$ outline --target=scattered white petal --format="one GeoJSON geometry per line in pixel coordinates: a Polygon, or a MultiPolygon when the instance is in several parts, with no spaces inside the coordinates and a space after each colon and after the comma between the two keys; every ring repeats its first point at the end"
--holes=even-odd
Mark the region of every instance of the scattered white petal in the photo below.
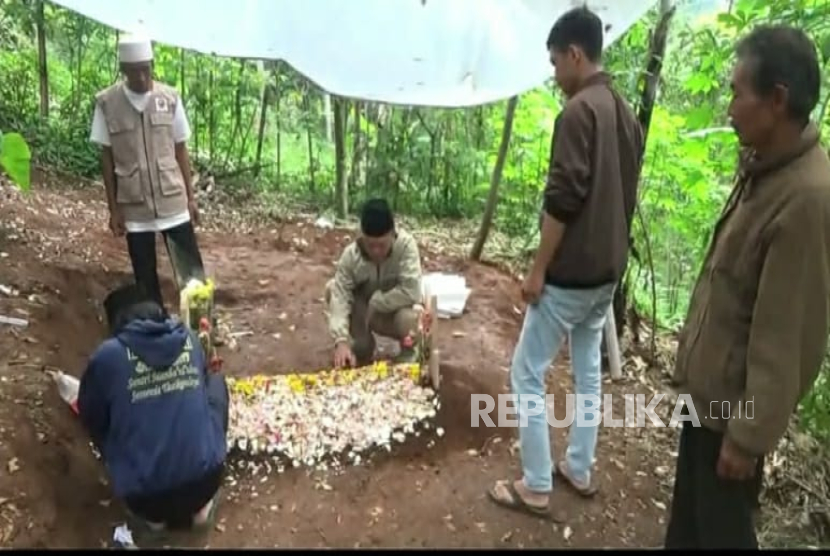
{"type": "MultiPolygon", "coordinates": [[[[336,456],[342,457],[347,464],[360,465],[363,454],[379,449],[390,451],[393,443],[404,443],[407,437],[421,435],[421,429],[428,429],[440,406],[435,392],[418,384],[419,368],[407,366],[394,367],[382,363],[352,371],[326,371],[318,374],[300,375],[257,376],[244,379],[229,379],[231,394],[229,438],[229,444],[247,457],[266,452],[274,462],[277,473],[284,472],[283,462],[295,467],[328,469],[328,461],[339,471],[343,463],[336,456]]],[[[440,438],[445,432],[439,427],[435,432],[440,438]]],[[[269,464],[265,471],[270,474],[271,468],[269,464]]]]}

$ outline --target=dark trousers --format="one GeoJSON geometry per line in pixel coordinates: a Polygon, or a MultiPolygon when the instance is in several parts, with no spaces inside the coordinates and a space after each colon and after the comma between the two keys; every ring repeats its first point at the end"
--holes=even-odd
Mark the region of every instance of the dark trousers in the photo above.
{"type": "MultiPolygon", "coordinates": [[[[174,489],[149,496],[129,497],[125,502],[130,511],[142,519],[154,523],[163,523],[171,529],[186,529],[192,525],[193,516],[207,504],[217,493],[224,477],[225,467],[223,463],[217,468],[198,478],[174,489]]],[[[226,435],[228,430],[229,408],[229,395],[225,379],[223,375],[208,373],[206,384],[208,403],[212,413],[212,417],[220,422],[226,435]]]]}
{"type": "Polygon", "coordinates": [[[186,529],[192,526],[193,518],[217,493],[224,477],[225,468],[224,464],[202,477],[166,492],[151,496],[130,497],[125,500],[127,506],[133,514],[149,522],[162,524],[171,529],[186,529]]]}
{"type": "Polygon", "coordinates": [[[217,417],[222,425],[223,431],[227,434],[229,426],[229,394],[226,381],[224,375],[208,372],[206,384],[208,403],[215,417],[217,417]]]}
{"type": "Polygon", "coordinates": [[[683,424],[677,461],[676,475],[669,523],[665,543],[667,549],[758,549],[754,520],[754,512],[757,507],[762,482],[763,458],[760,457],[754,478],[746,481],[725,480],[718,477],[716,471],[723,434],[708,429],[702,426],[698,427],[687,421],[683,424]]]}
{"type": "MultiPolygon", "coordinates": [[[[180,290],[184,288],[190,279],[194,278],[204,281],[205,277],[204,267],[196,239],[195,232],[191,221],[176,227],[163,231],[162,234],[172,266],[175,279],[180,290]]],[[[127,233],[127,244],[136,283],[144,288],[147,293],[162,306],[164,306],[157,269],[156,240],[156,232],[139,232],[137,233],[127,233]]],[[[177,299],[174,306],[178,307],[177,299]]]]}

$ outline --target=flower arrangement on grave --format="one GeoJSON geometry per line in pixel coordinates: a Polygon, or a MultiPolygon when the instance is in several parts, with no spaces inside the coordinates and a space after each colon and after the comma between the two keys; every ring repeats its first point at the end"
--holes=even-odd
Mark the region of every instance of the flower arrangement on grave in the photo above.
{"type": "Polygon", "coordinates": [[[221,371],[222,360],[219,356],[214,345],[213,316],[215,286],[212,279],[208,278],[205,282],[195,279],[190,280],[180,294],[180,316],[183,322],[192,330],[196,332],[208,360],[212,373],[221,371]]]}
{"type": "Polygon", "coordinates": [[[243,378],[228,378],[230,398],[229,448],[250,455],[266,454],[284,458],[296,466],[314,466],[343,455],[352,463],[358,463],[365,452],[371,449],[391,449],[393,442],[402,442],[408,434],[420,434],[419,428],[429,428],[430,422],[437,414],[439,403],[434,390],[420,384],[421,368],[418,363],[395,364],[380,361],[361,368],[270,376],[256,375],[243,378]]]}
{"type": "Polygon", "coordinates": [[[293,373],[281,375],[256,375],[238,378],[234,377],[227,377],[228,385],[232,394],[244,396],[253,396],[263,391],[282,389],[284,385],[293,393],[300,394],[315,389],[337,386],[345,386],[358,381],[365,383],[375,380],[383,380],[392,375],[404,376],[417,383],[420,377],[420,365],[416,363],[395,365],[385,361],[377,361],[371,365],[352,369],[332,369],[324,370],[314,373],[293,373]]]}
{"type": "MultiPolygon", "coordinates": [[[[436,391],[438,386],[437,352],[433,350],[432,334],[434,298],[427,298],[423,306],[416,307],[420,312],[417,330],[402,340],[401,346],[413,356],[411,361],[397,363],[381,361],[359,368],[338,370],[328,369],[310,373],[294,373],[272,376],[261,374],[241,378],[229,377],[230,408],[228,441],[230,450],[249,456],[264,455],[287,460],[294,466],[325,466],[327,461],[345,455],[349,462],[359,464],[366,451],[380,448],[390,450],[394,442],[403,442],[408,435],[420,435],[420,428],[429,429],[440,406],[436,391]]],[[[444,431],[438,427],[435,431],[440,438],[444,431]]]]}

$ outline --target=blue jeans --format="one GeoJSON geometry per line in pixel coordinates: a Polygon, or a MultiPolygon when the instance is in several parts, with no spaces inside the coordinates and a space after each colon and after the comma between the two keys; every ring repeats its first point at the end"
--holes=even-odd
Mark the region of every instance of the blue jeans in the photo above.
{"type": "MultiPolygon", "coordinates": [[[[564,289],[546,285],[538,303],[528,307],[523,326],[511,365],[511,388],[516,400],[516,412],[520,423],[519,432],[521,458],[525,485],[531,490],[543,493],[552,491],[552,462],[546,406],[541,413],[526,411],[524,418],[521,406],[522,395],[541,396],[543,400],[546,393],[545,378],[552,362],[558,353],[567,334],[570,338],[571,361],[577,397],[574,419],[571,425],[566,461],[571,473],[576,480],[587,483],[590,479],[599,425],[577,426],[580,412],[586,409],[593,411],[597,409],[579,401],[579,396],[595,396],[601,400],[601,346],[606,315],[613,299],[615,283],[592,289],[564,289]]],[[[532,409],[536,406],[531,397],[524,405],[532,409]]]]}

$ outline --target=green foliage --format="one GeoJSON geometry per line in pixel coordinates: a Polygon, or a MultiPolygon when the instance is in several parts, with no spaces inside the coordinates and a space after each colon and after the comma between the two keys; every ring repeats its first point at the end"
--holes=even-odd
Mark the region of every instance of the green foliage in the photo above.
{"type": "MultiPolygon", "coordinates": [[[[759,24],[786,23],[804,28],[817,43],[823,65],[823,93],[813,117],[827,131],[827,63],[830,58],[830,0],[734,0],[728,13],[676,14],[670,30],[657,101],[650,124],[640,200],[642,220],[636,218],[633,234],[643,262],[632,261],[629,271],[633,300],[642,314],[651,314],[651,280],[656,284],[657,321],[674,328],[684,319],[691,287],[696,277],[716,219],[732,184],[737,145],[727,119],[735,41],[759,24]],[[649,244],[654,265],[647,265],[644,246],[649,244]]],[[[176,87],[182,95],[193,132],[189,145],[197,170],[215,173],[222,187],[236,187],[263,194],[263,199],[289,196],[323,210],[334,205],[335,164],[325,94],[283,63],[264,63],[218,58],[156,45],[155,78],[176,87]],[[258,132],[263,97],[268,107],[261,142],[258,132]]],[[[506,102],[461,110],[396,107],[349,100],[345,125],[346,163],[350,206],[371,195],[386,195],[398,211],[414,216],[477,218],[482,214],[501,135],[506,102]]],[[[0,0],[0,128],[20,130],[31,146],[36,162],[98,179],[98,151],[88,140],[95,93],[118,80],[115,32],[47,2],[45,9],[49,115],[40,115],[36,3],[25,0],[0,0]]],[[[550,83],[522,96],[516,111],[509,153],[503,173],[494,228],[513,238],[517,251],[534,246],[554,119],[563,102],[550,83]]],[[[657,7],[606,51],[605,66],[621,89],[638,109],[651,34],[658,17],[657,7]]],[[[823,379],[803,406],[806,426],[829,431],[830,388],[823,379]]]]}
{"type": "Polygon", "coordinates": [[[805,429],[814,436],[825,441],[830,440],[830,381],[828,381],[828,369],[829,366],[826,362],[814,386],[801,403],[800,412],[801,421],[805,429]]]}
{"type": "Polygon", "coordinates": [[[0,168],[6,172],[15,184],[19,186],[22,190],[28,192],[31,184],[31,154],[28,146],[23,136],[18,133],[8,133],[4,134],[0,131],[0,168]]]}

